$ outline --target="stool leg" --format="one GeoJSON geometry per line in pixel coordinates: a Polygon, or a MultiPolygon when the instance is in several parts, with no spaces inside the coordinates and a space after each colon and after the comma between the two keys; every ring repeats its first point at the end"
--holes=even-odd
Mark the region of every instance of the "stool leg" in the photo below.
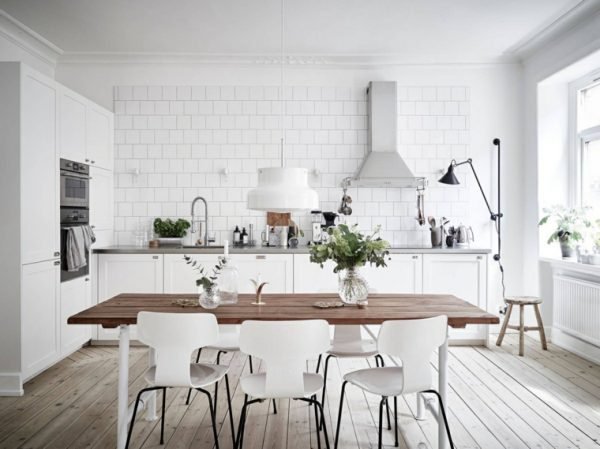
{"type": "Polygon", "coordinates": [[[520,303],[519,307],[519,311],[520,315],[519,320],[519,356],[524,356],[524,305],[520,303]]]}
{"type": "Polygon", "coordinates": [[[543,350],[547,350],[547,343],[546,339],[545,332],[538,304],[534,304],[534,309],[539,330],[540,338],[543,350]]]}
{"type": "Polygon", "coordinates": [[[497,339],[496,344],[497,346],[501,346],[504,337],[506,332],[507,326],[508,326],[512,310],[513,305],[508,303],[508,307],[500,333],[497,339]]]}

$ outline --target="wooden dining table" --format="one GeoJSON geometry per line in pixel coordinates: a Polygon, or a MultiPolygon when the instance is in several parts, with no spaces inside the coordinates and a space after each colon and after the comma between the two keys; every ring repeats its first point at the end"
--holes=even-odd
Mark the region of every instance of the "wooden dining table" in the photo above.
{"type": "MultiPolygon", "coordinates": [[[[331,302],[340,301],[336,293],[306,294],[263,294],[264,305],[253,305],[255,295],[239,295],[238,304],[224,305],[212,310],[206,310],[198,306],[183,307],[176,302],[180,299],[197,299],[198,295],[174,294],[135,294],[123,293],[68,318],[68,324],[81,325],[100,325],[106,328],[119,328],[119,358],[117,448],[124,449],[131,412],[128,401],[130,326],[136,324],[138,312],[145,311],[176,313],[194,313],[205,312],[214,314],[220,324],[240,324],[247,320],[277,320],[324,319],[331,325],[378,325],[388,320],[411,320],[443,315],[448,316],[448,327],[463,328],[468,325],[486,325],[499,323],[498,317],[452,295],[382,294],[369,294],[368,306],[364,308],[349,306],[322,309],[315,307],[315,302],[331,302]]],[[[440,394],[445,404],[447,396],[447,377],[448,345],[447,341],[439,349],[438,381],[440,394]]],[[[438,449],[447,449],[447,440],[442,416],[419,396],[418,401],[418,415],[422,416],[422,408],[427,408],[436,416],[438,423],[438,449]]],[[[157,419],[155,394],[151,392],[144,399],[147,420],[157,419]]],[[[155,364],[153,349],[149,349],[149,365],[155,364]]]]}

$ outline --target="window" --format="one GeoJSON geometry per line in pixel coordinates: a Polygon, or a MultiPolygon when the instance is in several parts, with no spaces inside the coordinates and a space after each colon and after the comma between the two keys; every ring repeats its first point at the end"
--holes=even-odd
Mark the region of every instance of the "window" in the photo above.
{"type": "Polygon", "coordinates": [[[600,79],[587,79],[587,85],[577,91],[577,110],[576,127],[577,131],[575,160],[577,168],[575,179],[575,198],[580,205],[600,208],[600,79]]]}

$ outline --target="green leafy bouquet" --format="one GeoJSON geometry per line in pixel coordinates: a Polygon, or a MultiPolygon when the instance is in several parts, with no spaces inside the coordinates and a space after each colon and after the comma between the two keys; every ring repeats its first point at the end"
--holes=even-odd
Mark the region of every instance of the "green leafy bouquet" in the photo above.
{"type": "Polygon", "coordinates": [[[181,238],[185,236],[187,232],[187,230],[191,225],[189,221],[183,219],[179,219],[176,221],[169,219],[162,220],[161,218],[156,218],[153,223],[154,228],[154,232],[161,237],[166,238],[181,238]]]}
{"type": "Polygon", "coordinates": [[[334,273],[363,266],[369,263],[378,267],[386,267],[386,258],[389,254],[389,243],[379,237],[380,227],[377,227],[371,235],[366,236],[358,231],[357,225],[350,227],[344,224],[341,224],[336,227],[329,228],[328,232],[329,236],[329,240],[325,243],[315,245],[310,248],[310,261],[318,264],[323,268],[324,263],[332,259],[336,265],[334,269],[334,273]]]}

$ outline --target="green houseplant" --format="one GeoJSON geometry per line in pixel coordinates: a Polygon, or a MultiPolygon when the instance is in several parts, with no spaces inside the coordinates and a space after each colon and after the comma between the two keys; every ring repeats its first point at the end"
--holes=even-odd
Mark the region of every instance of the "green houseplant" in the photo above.
{"type": "Polygon", "coordinates": [[[332,260],[335,264],[333,271],[339,275],[339,294],[342,301],[348,304],[358,304],[366,302],[368,295],[368,285],[357,270],[368,263],[377,267],[386,267],[386,258],[389,254],[389,243],[379,237],[379,226],[371,235],[365,235],[358,231],[357,225],[350,227],[342,223],[336,227],[329,228],[328,233],[329,237],[328,241],[311,247],[310,252],[310,258],[311,262],[319,264],[322,269],[327,260],[332,260]]]}
{"type": "Polygon", "coordinates": [[[554,222],[554,229],[547,241],[548,245],[559,240],[562,256],[564,258],[568,258],[573,256],[574,248],[575,244],[582,241],[584,230],[591,227],[591,222],[587,215],[590,209],[589,207],[571,208],[567,208],[561,205],[556,205],[549,208],[543,208],[544,215],[540,221],[538,226],[543,226],[550,221],[554,222]]]}

